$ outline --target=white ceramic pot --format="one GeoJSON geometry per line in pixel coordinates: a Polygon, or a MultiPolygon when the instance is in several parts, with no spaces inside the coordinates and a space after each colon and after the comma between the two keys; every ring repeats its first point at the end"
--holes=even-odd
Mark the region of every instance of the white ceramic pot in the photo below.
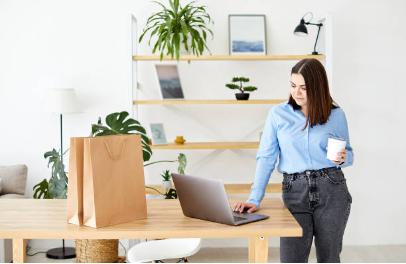
{"type": "Polygon", "coordinates": [[[162,185],[161,186],[163,190],[167,190],[171,189],[171,181],[162,181],[162,185]]]}
{"type": "MultiPolygon", "coordinates": [[[[180,39],[179,54],[182,55],[190,55],[192,51],[191,45],[192,43],[190,33],[188,33],[187,45],[189,50],[189,51],[186,50],[183,43],[182,44],[183,38],[183,34],[180,34],[180,39]]],[[[174,51],[174,57],[176,53],[174,51]]]]}
{"type": "Polygon", "coordinates": [[[186,51],[186,50],[183,43],[182,44],[183,39],[183,35],[181,34],[180,48],[179,52],[180,54],[189,55],[192,53],[192,46],[191,48],[192,43],[190,33],[186,34],[188,35],[187,44],[189,51],[186,51]]]}

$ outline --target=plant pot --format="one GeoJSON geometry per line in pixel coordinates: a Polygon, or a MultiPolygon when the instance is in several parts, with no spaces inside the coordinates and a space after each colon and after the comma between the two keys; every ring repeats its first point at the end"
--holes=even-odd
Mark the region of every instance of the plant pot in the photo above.
{"type": "Polygon", "coordinates": [[[189,51],[186,50],[183,43],[182,44],[183,38],[183,34],[180,34],[180,39],[179,54],[182,55],[190,55],[192,51],[191,44],[192,44],[191,39],[190,32],[189,34],[188,32],[187,37],[188,35],[187,44],[189,51]]]}
{"type": "Polygon", "coordinates": [[[237,100],[248,100],[250,95],[249,93],[236,93],[235,95],[237,100]]]}
{"type": "Polygon", "coordinates": [[[162,181],[162,182],[161,186],[163,190],[167,190],[171,189],[172,185],[171,186],[171,181],[162,181]]]}
{"type": "MultiPolygon", "coordinates": [[[[191,55],[192,53],[192,40],[190,34],[191,33],[188,33],[187,42],[186,42],[189,49],[189,51],[188,52],[185,48],[185,44],[182,43],[183,39],[183,34],[180,34],[179,56],[180,55],[191,55]]],[[[176,53],[175,50],[173,54],[175,57],[176,53]]],[[[173,38],[173,34],[172,33],[172,37],[171,40],[173,38]]],[[[165,51],[168,52],[168,51],[169,50],[165,51]]]]}

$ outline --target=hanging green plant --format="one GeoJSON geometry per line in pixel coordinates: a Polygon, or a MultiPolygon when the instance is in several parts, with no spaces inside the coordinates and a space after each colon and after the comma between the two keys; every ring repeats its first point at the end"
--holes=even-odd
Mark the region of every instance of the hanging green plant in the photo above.
{"type": "Polygon", "coordinates": [[[152,51],[153,55],[158,49],[160,52],[160,58],[161,62],[166,48],[167,54],[168,56],[170,53],[172,60],[175,55],[178,62],[179,60],[179,50],[181,45],[184,45],[186,51],[192,51],[193,54],[197,56],[202,55],[205,47],[210,53],[210,51],[206,44],[207,32],[211,34],[213,39],[213,32],[206,27],[211,23],[214,24],[210,16],[206,11],[206,6],[196,6],[192,5],[197,1],[192,1],[183,8],[179,3],[179,0],[169,0],[170,8],[165,7],[164,5],[156,1],[152,1],[162,6],[163,10],[153,14],[148,19],[142,34],[139,39],[140,43],[144,36],[148,31],[152,31],[148,44],[151,46],[151,40],[153,36],[157,36],[157,40],[152,51]],[[191,48],[188,46],[187,42],[190,37],[191,48]]]}

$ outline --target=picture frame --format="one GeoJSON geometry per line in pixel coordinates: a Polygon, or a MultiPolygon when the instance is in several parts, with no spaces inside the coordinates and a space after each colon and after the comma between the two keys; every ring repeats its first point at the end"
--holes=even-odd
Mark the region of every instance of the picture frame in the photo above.
{"type": "Polygon", "coordinates": [[[150,123],[149,125],[151,134],[152,144],[153,145],[168,145],[164,129],[163,123],[150,123]]]}
{"type": "Polygon", "coordinates": [[[171,100],[178,99],[180,100],[185,99],[180,79],[179,72],[177,64],[168,64],[157,63],[155,66],[155,70],[157,75],[160,92],[162,100],[169,99],[171,100]]]}
{"type": "Polygon", "coordinates": [[[248,14],[246,15],[240,14],[230,14],[228,18],[229,30],[229,55],[266,55],[267,53],[266,21],[265,15],[257,14],[252,15],[248,14]]]}

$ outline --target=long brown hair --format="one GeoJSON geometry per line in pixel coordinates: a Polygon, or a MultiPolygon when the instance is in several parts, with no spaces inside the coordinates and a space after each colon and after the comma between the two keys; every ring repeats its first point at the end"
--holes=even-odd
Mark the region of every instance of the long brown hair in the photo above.
{"type": "MultiPolygon", "coordinates": [[[[331,113],[331,110],[340,106],[332,99],[329,90],[329,86],[326,72],[324,67],[317,59],[303,59],[296,64],[292,69],[291,74],[301,74],[305,80],[307,99],[307,104],[308,114],[305,126],[302,131],[306,129],[310,119],[310,124],[311,128],[319,123],[321,125],[326,123],[331,113]]],[[[301,108],[290,95],[288,103],[296,110],[302,109],[301,108]]]]}

